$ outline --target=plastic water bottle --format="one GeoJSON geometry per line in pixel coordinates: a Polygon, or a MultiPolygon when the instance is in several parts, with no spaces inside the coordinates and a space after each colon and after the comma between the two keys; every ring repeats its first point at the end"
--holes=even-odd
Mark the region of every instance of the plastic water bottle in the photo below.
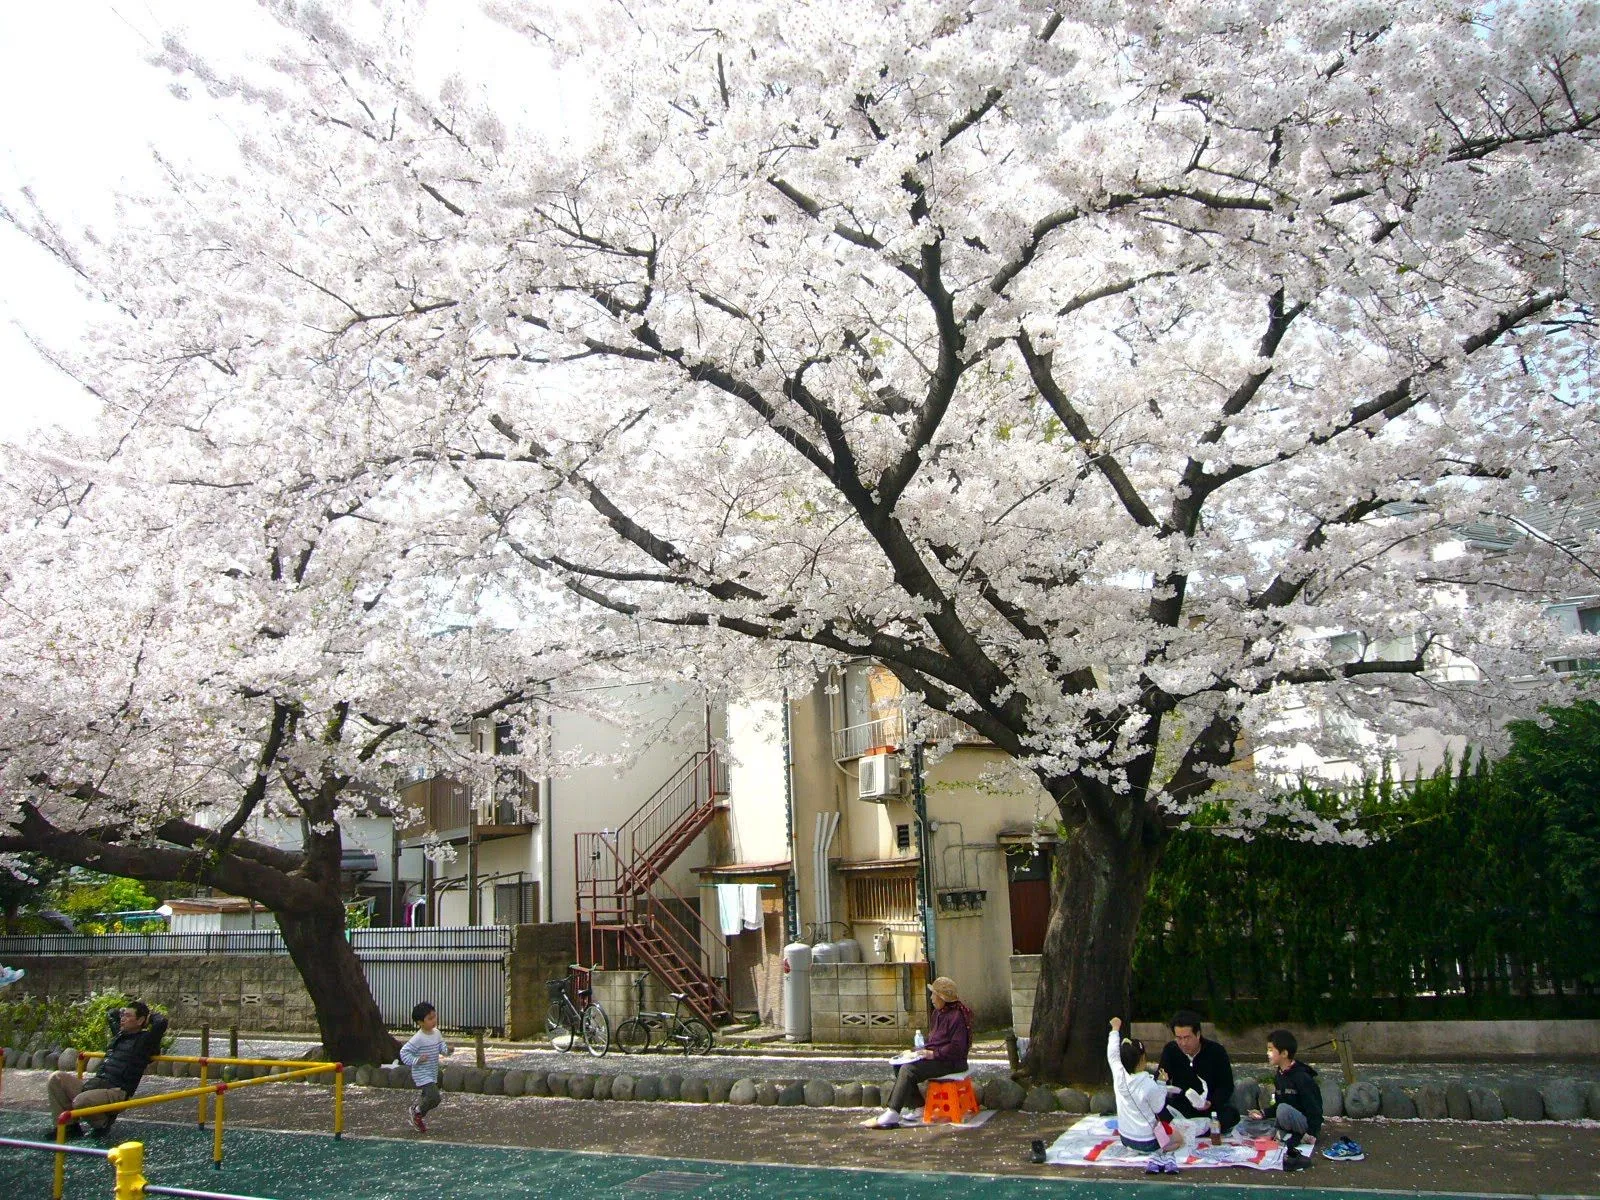
{"type": "Polygon", "coordinates": [[[914,1047],[920,1051],[925,1045],[924,1035],[921,1030],[917,1029],[914,1035],[914,1047]]]}
{"type": "Polygon", "coordinates": [[[1213,1114],[1210,1119],[1209,1135],[1213,1145],[1221,1144],[1222,1134],[1219,1116],[1213,1114]]]}

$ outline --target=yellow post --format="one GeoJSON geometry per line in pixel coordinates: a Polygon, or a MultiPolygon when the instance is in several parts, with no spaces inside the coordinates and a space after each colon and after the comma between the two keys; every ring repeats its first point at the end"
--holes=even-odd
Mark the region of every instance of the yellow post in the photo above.
{"type": "MultiPolygon", "coordinates": [[[[203,1091],[198,1100],[198,1112],[197,1123],[199,1127],[203,1128],[207,1120],[209,1097],[209,1093],[203,1091]]],[[[208,1071],[209,1063],[203,1057],[200,1063],[199,1079],[201,1087],[205,1086],[208,1080],[208,1071]]]]}
{"type": "MultiPolygon", "coordinates": [[[[56,1200],[61,1200],[64,1192],[64,1182],[66,1154],[62,1152],[54,1154],[55,1160],[52,1197],[56,1200]]],[[[73,1118],[70,1109],[57,1120],[56,1133],[57,1145],[64,1146],[66,1139],[66,1123],[73,1118]]]]}
{"type": "Polygon", "coordinates": [[[109,1151],[108,1158],[115,1171],[115,1181],[114,1200],[144,1200],[146,1181],[142,1173],[143,1159],[143,1144],[135,1141],[121,1144],[109,1151]]]}
{"type": "Polygon", "coordinates": [[[214,1122],[213,1156],[214,1164],[214,1169],[221,1170],[223,1155],[224,1102],[227,1084],[219,1084],[216,1089],[216,1106],[214,1122]]]}
{"type": "Polygon", "coordinates": [[[334,1136],[336,1140],[342,1139],[342,1134],[344,1127],[344,1105],[345,1071],[343,1064],[338,1064],[335,1069],[334,1096],[334,1136]]]}

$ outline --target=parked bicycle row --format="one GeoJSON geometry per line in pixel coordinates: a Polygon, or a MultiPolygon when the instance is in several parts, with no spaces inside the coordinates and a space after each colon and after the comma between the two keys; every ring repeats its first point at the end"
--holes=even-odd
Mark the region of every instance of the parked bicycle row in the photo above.
{"type": "Polygon", "coordinates": [[[639,974],[633,982],[637,998],[636,1014],[622,1021],[613,1034],[610,1020],[587,983],[586,972],[574,967],[567,976],[547,981],[550,1001],[546,1016],[546,1030],[556,1050],[567,1053],[582,1044],[591,1056],[602,1057],[614,1046],[625,1054],[638,1054],[657,1048],[689,1055],[710,1053],[716,1039],[712,1028],[696,1015],[683,1013],[687,998],[684,993],[670,993],[675,1007],[670,1011],[651,1011],[644,1009],[645,974],[639,974]]]}

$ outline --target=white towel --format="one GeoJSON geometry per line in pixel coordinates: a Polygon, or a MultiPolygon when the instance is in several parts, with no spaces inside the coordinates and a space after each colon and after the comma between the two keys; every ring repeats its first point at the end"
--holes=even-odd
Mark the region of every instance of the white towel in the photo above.
{"type": "Polygon", "coordinates": [[[763,924],[763,915],[761,909],[760,891],[758,885],[748,884],[742,886],[741,899],[742,925],[745,930],[760,930],[763,924]]]}
{"type": "Polygon", "coordinates": [[[741,932],[743,912],[743,900],[741,884],[717,884],[716,889],[718,903],[720,932],[725,936],[734,936],[741,932]]]}

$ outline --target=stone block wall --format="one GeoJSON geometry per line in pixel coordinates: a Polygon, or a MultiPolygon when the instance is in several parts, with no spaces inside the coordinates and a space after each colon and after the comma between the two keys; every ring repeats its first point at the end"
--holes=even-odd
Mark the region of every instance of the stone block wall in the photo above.
{"type": "Polygon", "coordinates": [[[809,982],[812,1042],[907,1047],[912,1043],[913,1030],[927,1028],[927,964],[919,962],[892,963],[835,963],[810,966],[809,982]]]}
{"type": "Polygon", "coordinates": [[[573,922],[517,925],[513,928],[511,949],[506,959],[506,1036],[515,1039],[540,1038],[545,1036],[545,1016],[549,1003],[546,981],[567,975],[574,951],[575,939],[573,922]]]}
{"type": "Polygon", "coordinates": [[[118,990],[166,1011],[173,1029],[196,1034],[203,1023],[221,1031],[231,1026],[246,1030],[316,1034],[318,1029],[312,1002],[288,955],[240,955],[216,956],[153,955],[143,956],[16,957],[9,965],[26,968],[27,977],[10,991],[8,998],[33,997],[75,1001],[98,991],[118,990]]]}
{"type": "Polygon", "coordinates": [[[1035,995],[1040,973],[1040,955],[1011,955],[1010,960],[1010,999],[1012,1027],[1018,1037],[1025,1038],[1030,1036],[1035,995]]]}

